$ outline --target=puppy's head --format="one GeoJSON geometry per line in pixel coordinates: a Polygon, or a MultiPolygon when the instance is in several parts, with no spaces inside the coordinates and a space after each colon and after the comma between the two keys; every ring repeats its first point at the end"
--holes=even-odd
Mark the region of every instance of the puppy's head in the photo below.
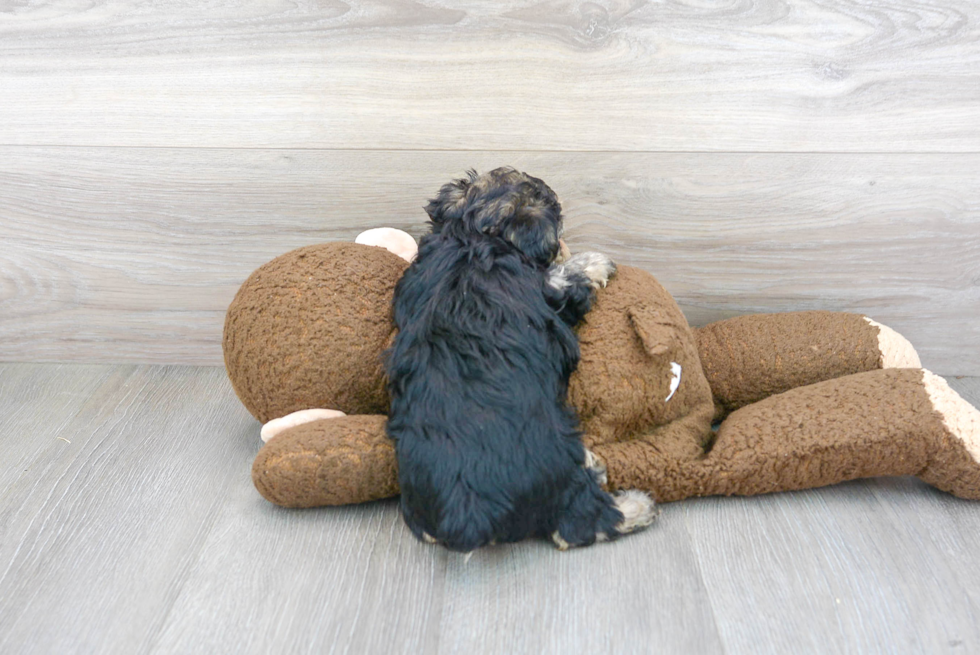
{"type": "Polygon", "coordinates": [[[446,233],[465,238],[477,234],[503,238],[533,260],[543,265],[551,263],[559,253],[562,228],[561,207],[556,195],[543,181],[509,167],[503,167],[481,174],[471,170],[466,178],[461,178],[443,186],[436,197],[426,207],[434,234],[446,233]]]}

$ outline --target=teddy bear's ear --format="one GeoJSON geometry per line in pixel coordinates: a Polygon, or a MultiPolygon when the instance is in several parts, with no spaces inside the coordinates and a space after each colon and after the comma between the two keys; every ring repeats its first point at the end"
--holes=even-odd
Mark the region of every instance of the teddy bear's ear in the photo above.
{"type": "Polygon", "coordinates": [[[664,312],[644,304],[632,305],[626,312],[634,330],[639,337],[647,353],[652,356],[665,354],[670,348],[678,334],[678,328],[664,312]]]}

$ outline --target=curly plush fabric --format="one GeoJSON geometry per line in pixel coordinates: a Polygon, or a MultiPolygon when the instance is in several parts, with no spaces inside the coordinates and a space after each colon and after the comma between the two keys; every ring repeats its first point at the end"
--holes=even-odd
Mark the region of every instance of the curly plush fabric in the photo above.
{"type": "Polygon", "coordinates": [[[741,316],[713,323],[697,330],[698,350],[701,354],[705,372],[715,396],[717,420],[737,409],[776,394],[824,379],[839,377],[882,367],[878,340],[879,328],[869,322],[863,315],[828,311],[806,311],[777,314],[761,314],[741,316]]]}
{"type": "Polygon", "coordinates": [[[387,437],[384,427],[387,417],[382,415],[361,415],[314,421],[291,429],[287,438],[273,438],[259,453],[253,463],[253,480],[260,493],[271,502],[288,507],[308,507],[345,504],[356,498],[362,503],[399,494],[397,464],[393,442],[387,437]],[[328,440],[322,438],[326,430],[332,437],[328,440]]]}
{"type": "Polygon", "coordinates": [[[650,273],[624,265],[605,289],[598,294],[595,305],[578,329],[581,357],[578,369],[570,380],[569,401],[578,411],[586,446],[592,448],[599,444],[634,439],[657,432],[656,441],[679,456],[686,453],[690,456],[702,452],[709,436],[713,410],[712,393],[701,367],[693,333],[675,301],[650,273]]]}
{"type": "Polygon", "coordinates": [[[388,400],[380,355],[395,335],[390,306],[394,286],[409,263],[382,248],[339,242],[303,247],[281,256],[257,269],[241,287],[226,314],[223,344],[226,368],[235,391],[249,412],[263,423],[301,409],[316,407],[337,409],[348,414],[376,414],[388,411],[388,400]]]}
{"type": "MultiPolygon", "coordinates": [[[[606,467],[611,489],[644,489],[661,502],[702,495],[741,495],[814,487],[867,476],[912,475],[960,497],[980,499],[980,413],[937,377],[919,368],[892,368],[880,345],[881,327],[858,315],[816,312],[740,317],[692,331],[669,294],[647,273],[623,265],[578,329],[582,362],[570,381],[569,400],[579,411],[586,444],[606,467]],[[729,415],[714,434],[710,425],[716,406],[729,415]]],[[[312,407],[343,410],[352,416],[316,421],[288,429],[268,442],[255,459],[253,482],[266,499],[283,506],[304,507],[362,502],[397,494],[397,463],[384,427],[388,404],[380,356],[393,337],[390,306],[394,285],[408,264],[380,248],[340,243],[299,249],[267,264],[246,282],[229,311],[225,336],[226,364],[235,389],[250,411],[262,421],[312,407]]]]}

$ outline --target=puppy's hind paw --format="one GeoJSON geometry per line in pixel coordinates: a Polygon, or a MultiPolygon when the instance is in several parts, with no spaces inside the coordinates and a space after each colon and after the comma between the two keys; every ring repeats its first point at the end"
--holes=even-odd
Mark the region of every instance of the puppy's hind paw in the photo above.
{"type": "Polygon", "coordinates": [[[555,530],[552,534],[551,538],[553,542],[560,551],[564,551],[570,549],[570,544],[563,539],[559,531],[555,530]]]}
{"type": "Polygon", "coordinates": [[[593,288],[606,287],[609,279],[615,275],[617,268],[615,263],[608,256],[595,252],[585,252],[571,256],[566,266],[579,270],[589,279],[592,284],[593,288]]]}
{"type": "Polygon", "coordinates": [[[590,450],[585,449],[585,461],[584,466],[587,470],[592,471],[599,485],[603,487],[608,484],[608,478],[606,466],[602,460],[590,450]]]}
{"type": "Polygon", "coordinates": [[[619,534],[626,534],[649,527],[660,512],[651,496],[637,490],[628,490],[614,494],[613,499],[616,507],[623,515],[623,519],[615,528],[619,534]]]}

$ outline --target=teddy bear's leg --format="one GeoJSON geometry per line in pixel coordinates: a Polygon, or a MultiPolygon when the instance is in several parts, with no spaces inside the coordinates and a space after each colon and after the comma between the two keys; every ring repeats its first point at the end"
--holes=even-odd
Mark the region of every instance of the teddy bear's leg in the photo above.
{"type": "Polygon", "coordinates": [[[750,495],[786,490],[818,487],[864,477],[902,475],[915,475],[936,487],[963,498],[980,499],[980,412],[955,393],[941,378],[921,369],[888,369],[861,373],[788,391],[735,411],[722,425],[708,454],[699,457],[675,456],[652,439],[597,445],[594,452],[608,467],[610,489],[633,487],[649,491],[660,502],[707,495],[750,495]]]}
{"type": "MultiPolygon", "coordinates": [[[[710,429],[711,405],[706,405],[701,409],[661,427],[649,434],[625,441],[600,443],[590,446],[591,468],[604,471],[609,491],[641,490],[651,494],[657,502],[666,502],[697,495],[697,490],[712,484],[710,480],[699,481],[701,477],[710,475],[711,469],[700,464],[712,436],[710,429]]],[[[584,440],[590,441],[588,434],[584,440]]]]}
{"type": "Polygon", "coordinates": [[[980,413],[951,389],[943,379],[921,369],[887,369],[857,374],[796,389],[735,411],[722,425],[711,452],[696,465],[708,468],[701,476],[712,484],[691,490],[699,494],[731,494],[748,495],[782,490],[818,487],[858,478],[897,475],[915,475],[941,489],[964,498],[980,499],[980,413]]]}
{"type": "Polygon", "coordinates": [[[841,312],[810,311],[742,316],[710,324],[696,330],[698,349],[703,369],[711,387],[716,407],[716,420],[739,408],[791,389],[856,373],[885,368],[917,368],[921,366],[917,353],[908,341],[895,331],[862,315],[841,312]]]}
{"type": "Polygon", "coordinates": [[[394,446],[385,431],[386,415],[354,415],[312,421],[288,428],[269,440],[255,458],[252,469],[253,482],[262,496],[273,503],[287,507],[311,507],[360,503],[398,495],[397,463],[394,446]]]}

